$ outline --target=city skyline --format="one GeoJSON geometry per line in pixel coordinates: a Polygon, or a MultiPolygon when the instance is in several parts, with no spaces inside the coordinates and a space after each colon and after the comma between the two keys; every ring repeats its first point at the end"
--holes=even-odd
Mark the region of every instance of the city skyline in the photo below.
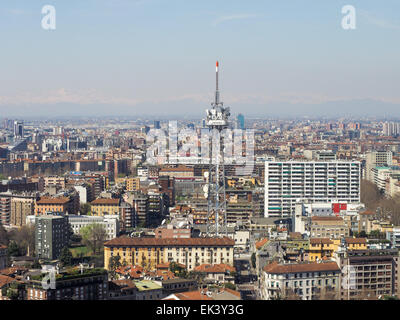
{"type": "Polygon", "coordinates": [[[375,1],[353,1],[352,5],[356,8],[357,26],[356,30],[343,30],[341,26],[343,2],[317,3],[298,1],[280,3],[260,1],[223,3],[144,0],[140,1],[102,1],[73,1],[66,4],[61,1],[40,2],[22,1],[1,3],[0,8],[0,21],[3,49],[0,56],[5,62],[0,80],[0,109],[6,117],[77,116],[120,116],[157,115],[161,116],[184,114],[189,117],[202,117],[213,98],[213,70],[216,59],[221,63],[221,98],[231,109],[234,114],[243,113],[247,116],[301,116],[305,115],[344,116],[400,116],[399,105],[400,97],[394,84],[399,80],[398,37],[400,26],[396,14],[400,9],[400,5],[394,1],[388,1],[383,8],[375,1]],[[41,7],[46,4],[54,5],[57,13],[57,30],[46,31],[41,28],[41,7]]]}

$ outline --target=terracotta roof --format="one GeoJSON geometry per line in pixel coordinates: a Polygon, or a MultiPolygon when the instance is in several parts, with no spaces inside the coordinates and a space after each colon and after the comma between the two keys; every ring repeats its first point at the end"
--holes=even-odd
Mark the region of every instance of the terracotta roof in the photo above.
{"type": "Polygon", "coordinates": [[[340,217],[334,216],[312,216],[312,221],[342,221],[344,220],[340,217]]]}
{"type": "Polygon", "coordinates": [[[3,275],[0,275],[0,288],[6,285],[7,284],[17,281],[14,278],[3,275]]]}
{"type": "Polygon", "coordinates": [[[113,199],[99,198],[91,202],[91,205],[103,205],[101,204],[108,205],[119,205],[120,200],[118,199],[113,199]]]}
{"type": "MultiPolygon", "coordinates": [[[[156,265],[156,269],[169,269],[171,262],[167,262],[165,263],[161,263],[156,265]]],[[[183,268],[187,268],[186,267],[185,265],[180,263],[176,263],[179,267],[183,268]]]]}
{"type": "Polygon", "coordinates": [[[7,246],[0,244],[0,249],[7,249],[7,246]]]}
{"type": "Polygon", "coordinates": [[[376,213],[372,211],[367,211],[369,210],[358,213],[361,215],[375,215],[376,213]]]}
{"type": "Polygon", "coordinates": [[[310,244],[333,244],[333,241],[328,238],[310,238],[310,244]]]}
{"type": "Polygon", "coordinates": [[[202,265],[195,267],[193,271],[195,272],[214,273],[224,273],[229,271],[230,272],[235,272],[236,270],[234,267],[226,264],[202,264],[202,265]]]}
{"type": "Polygon", "coordinates": [[[345,238],[346,243],[353,244],[366,244],[367,242],[366,238],[345,238]]]}
{"type": "Polygon", "coordinates": [[[257,241],[255,244],[257,250],[261,248],[264,244],[268,242],[268,238],[264,238],[264,239],[257,241]]]}
{"type": "Polygon", "coordinates": [[[70,200],[69,198],[65,197],[60,197],[56,198],[50,197],[43,197],[35,203],[40,204],[65,204],[69,202],[70,200]]]}
{"type": "Polygon", "coordinates": [[[137,238],[123,237],[119,237],[106,242],[104,245],[105,247],[122,246],[234,246],[234,240],[230,238],[226,237],[220,238],[137,238]]]}
{"type": "Polygon", "coordinates": [[[185,167],[183,166],[178,166],[180,167],[172,168],[162,168],[160,171],[160,173],[165,172],[193,172],[194,170],[194,168],[185,167]]]}
{"type": "Polygon", "coordinates": [[[291,264],[283,264],[279,265],[278,263],[274,262],[264,267],[264,271],[268,273],[279,274],[306,272],[334,271],[341,271],[336,262],[307,263],[291,264]]]}

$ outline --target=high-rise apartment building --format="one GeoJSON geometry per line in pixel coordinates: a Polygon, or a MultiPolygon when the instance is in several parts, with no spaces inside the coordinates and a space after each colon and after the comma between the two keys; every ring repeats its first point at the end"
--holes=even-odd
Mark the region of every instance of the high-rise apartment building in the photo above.
{"type": "Polygon", "coordinates": [[[51,260],[58,259],[62,249],[66,246],[68,246],[69,238],[69,226],[68,217],[60,216],[48,215],[36,217],[35,222],[35,244],[36,254],[39,259],[47,259],[51,260]]]}
{"type": "Polygon", "coordinates": [[[373,168],[378,167],[391,166],[392,164],[392,152],[390,151],[373,151],[375,152],[370,152],[366,154],[365,178],[370,181],[373,182],[373,178],[372,171],[373,168]]]}
{"type": "Polygon", "coordinates": [[[325,202],[358,203],[360,200],[360,162],[354,161],[303,162],[297,161],[289,161],[285,162],[265,162],[265,217],[290,217],[294,211],[296,202],[307,200],[312,203],[315,202],[325,202]]]}

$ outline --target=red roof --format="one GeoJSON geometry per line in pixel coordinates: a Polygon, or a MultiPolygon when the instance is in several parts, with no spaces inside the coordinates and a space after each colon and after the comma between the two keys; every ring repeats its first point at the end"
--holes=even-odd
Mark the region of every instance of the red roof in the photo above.
{"type": "Polygon", "coordinates": [[[104,244],[105,247],[131,246],[190,246],[234,246],[234,240],[230,238],[226,237],[220,238],[142,238],[118,237],[120,238],[115,238],[109,241],[104,244]]]}
{"type": "Polygon", "coordinates": [[[336,262],[326,262],[316,263],[318,262],[310,263],[288,264],[279,264],[276,262],[274,262],[264,267],[264,271],[268,273],[277,274],[295,273],[304,272],[310,272],[333,271],[341,271],[336,262]]]}
{"type": "Polygon", "coordinates": [[[218,273],[235,272],[236,270],[234,267],[226,264],[203,264],[194,268],[194,272],[214,273],[218,273]]]}
{"type": "Polygon", "coordinates": [[[99,198],[91,202],[91,205],[119,205],[120,200],[118,199],[113,199],[99,198]]]}

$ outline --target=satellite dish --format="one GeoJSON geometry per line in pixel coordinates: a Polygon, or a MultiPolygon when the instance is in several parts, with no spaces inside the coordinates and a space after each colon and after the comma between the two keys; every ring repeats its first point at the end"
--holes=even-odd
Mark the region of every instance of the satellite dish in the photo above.
{"type": "Polygon", "coordinates": [[[208,191],[208,185],[204,185],[203,188],[203,190],[206,194],[208,191]]]}
{"type": "Polygon", "coordinates": [[[207,171],[205,172],[204,173],[204,177],[207,178],[209,177],[209,172],[207,171]]]}
{"type": "Polygon", "coordinates": [[[166,219],[164,219],[161,223],[162,226],[166,221],[166,219]]]}
{"type": "Polygon", "coordinates": [[[204,193],[204,197],[207,198],[208,198],[208,193],[204,193]]]}

